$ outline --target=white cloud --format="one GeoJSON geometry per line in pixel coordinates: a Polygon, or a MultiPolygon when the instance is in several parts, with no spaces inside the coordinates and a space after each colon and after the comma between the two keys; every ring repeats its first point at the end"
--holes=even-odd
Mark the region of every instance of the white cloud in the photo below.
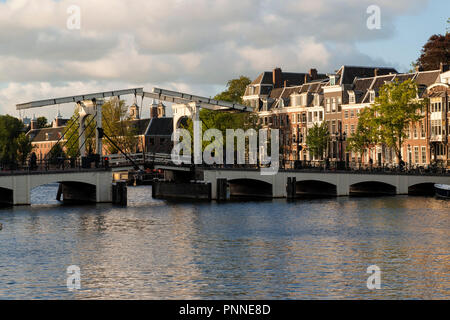
{"type": "Polygon", "coordinates": [[[150,1],[140,0],[8,0],[0,3],[0,94],[0,112],[10,112],[16,103],[41,98],[115,89],[117,85],[136,86],[144,84],[165,85],[179,90],[186,89],[199,90],[201,94],[212,95],[225,84],[227,80],[240,75],[256,76],[260,72],[278,66],[290,71],[303,71],[315,66],[321,72],[328,72],[338,68],[340,64],[387,64],[382,61],[376,61],[356,50],[355,42],[388,37],[393,33],[393,18],[424,5],[422,0],[350,0],[337,2],[333,0],[264,0],[154,0],[150,1]],[[366,7],[377,3],[382,9],[382,30],[375,32],[366,29],[366,7]],[[75,4],[81,7],[81,29],[72,31],[66,29],[67,8],[75,4]]]}

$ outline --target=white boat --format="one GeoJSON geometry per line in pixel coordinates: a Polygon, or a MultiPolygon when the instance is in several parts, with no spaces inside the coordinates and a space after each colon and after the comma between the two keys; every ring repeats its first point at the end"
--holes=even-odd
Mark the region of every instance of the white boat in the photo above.
{"type": "Polygon", "coordinates": [[[450,185],[442,184],[434,184],[436,195],[437,196],[441,198],[450,199],[450,185]]]}

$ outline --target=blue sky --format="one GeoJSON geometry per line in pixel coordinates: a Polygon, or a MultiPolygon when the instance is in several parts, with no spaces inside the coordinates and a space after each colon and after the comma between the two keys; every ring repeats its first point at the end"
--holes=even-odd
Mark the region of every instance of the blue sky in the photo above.
{"type": "Polygon", "coordinates": [[[445,34],[447,25],[446,21],[450,16],[450,0],[432,0],[417,13],[400,16],[395,19],[395,32],[392,37],[388,39],[369,42],[361,42],[357,44],[358,49],[374,58],[382,58],[389,62],[399,65],[402,71],[408,71],[410,67],[410,62],[415,61],[418,57],[422,47],[432,34],[445,34]]]}

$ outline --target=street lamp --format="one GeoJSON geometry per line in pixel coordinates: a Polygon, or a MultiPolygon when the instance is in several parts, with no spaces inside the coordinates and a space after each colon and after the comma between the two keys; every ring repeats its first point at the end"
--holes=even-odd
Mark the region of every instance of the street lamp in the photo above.
{"type": "Polygon", "coordinates": [[[343,156],[343,142],[346,141],[346,132],[342,133],[341,129],[340,131],[335,133],[337,148],[338,153],[338,157],[337,158],[339,159],[338,164],[338,169],[342,169],[344,168],[342,156],[343,156]]]}
{"type": "Polygon", "coordinates": [[[298,124],[297,127],[297,134],[295,138],[294,139],[294,143],[296,143],[297,149],[297,158],[295,163],[294,166],[296,168],[300,167],[300,153],[302,149],[301,143],[302,145],[303,141],[303,135],[300,131],[300,128],[298,124]]]}

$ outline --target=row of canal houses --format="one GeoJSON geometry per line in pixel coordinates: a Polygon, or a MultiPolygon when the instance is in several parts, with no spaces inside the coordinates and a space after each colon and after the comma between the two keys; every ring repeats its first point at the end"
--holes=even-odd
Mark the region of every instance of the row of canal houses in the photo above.
{"type": "Polygon", "coordinates": [[[346,147],[348,138],[356,132],[360,110],[372,106],[380,89],[384,84],[394,81],[414,80],[418,86],[420,99],[429,98],[428,108],[423,112],[423,120],[418,123],[411,123],[407,133],[408,137],[403,146],[402,158],[408,165],[425,167],[435,162],[450,166],[448,139],[450,135],[450,75],[449,66],[441,63],[439,70],[423,71],[419,69],[412,73],[398,73],[394,68],[378,67],[343,66],[332,74],[319,74],[315,68],[306,73],[287,73],[276,67],[272,72],[263,72],[248,86],[243,97],[244,103],[252,106],[257,112],[263,127],[279,129],[282,158],[290,163],[296,160],[319,160],[313,158],[307,145],[308,130],[316,124],[327,123],[331,138],[324,156],[331,161],[343,161],[355,165],[361,163],[365,165],[372,164],[376,166],[389,166],[398,162],[394,151],[383,145],[377,145],[362,154],[348,151],[346,147]]]}

